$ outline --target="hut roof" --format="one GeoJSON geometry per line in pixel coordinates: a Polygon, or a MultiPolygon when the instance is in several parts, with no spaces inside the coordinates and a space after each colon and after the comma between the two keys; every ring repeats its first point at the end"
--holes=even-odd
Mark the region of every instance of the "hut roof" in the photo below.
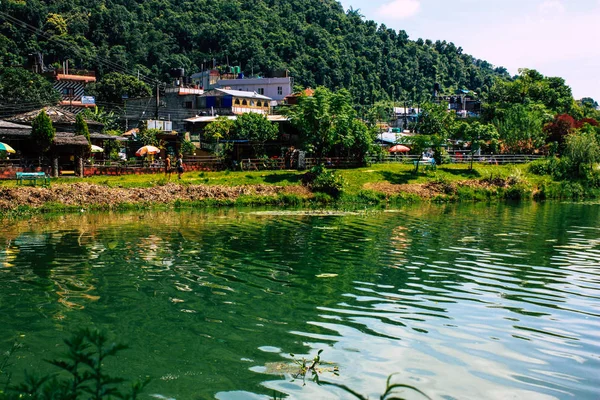
{"type": "Polygon", "coordinates": [[[77,135],[77,137],[74,133],[68,132],[56,132],[54,140],[54,145],[61,146],[71,145],[74,146],[89,146],[87,139],[82,135],[77,135]]]}
{"type": "Polygon", "coordinates": [[[98,133],[90,133],[90,138],[93,139],[115,140],[118,141],[127,141],[128,139],[124,137],[106,134],[98,133]]]}
{"type": "Polygon", "coordinates": [[[0,120],[0,136],[29,136],[31,132],[31,127],[26,125],[22,125],[0,120]]]}
{"type": "Polygon", "coordinates": [[[31,128],[30,126],[18,124],[2,120],[0,120],[0,129],[22,129],[31,130],[31,128]]]}
{"type": "MultiPolygon", "coordinates": [[[[70,112],[64,110],[58,107],[49,106],[10,117],[7,120],[14,123],[24,123],[29,124],[40,114],[42,110],[45,110],[51,121],[55,124],[74,124],[76,121],[76,115],[70,112]]],[[[86,121],[88,125],[98,126],[102,126],[103,124],[95,121],[87,120],[86,121]]]]}

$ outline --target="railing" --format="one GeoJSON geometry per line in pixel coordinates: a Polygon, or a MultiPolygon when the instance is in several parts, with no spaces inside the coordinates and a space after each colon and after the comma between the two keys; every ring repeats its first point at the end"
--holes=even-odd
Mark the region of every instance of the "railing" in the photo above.
{"type": "Polygon", "coordinates": [[[484,163],[500,165],[501,164],[522,164],[531,162],[543,158],[543,155],[537,155],[517,154],[513,155],[509,154],[497,155],[464,155],[459,153],[451,157],[451,163],[469,163],[472,161],[476,163],[484,163]]]}
{"type": "MultiPolygon", "coordinates": [[[[450,155],[450,162],[459,164],[464,163],[469,163],[472,161],[475,163],[485,163],[498,165],[505,164],[519,164],[528,163],[544,157],[543,155],[534,155],[520,154],[512,155],[508,154],[500,155],[475,155],[459,153],[450,155]]],[[[398,163],[411,164],[422,157],[418,155],[387,155],[385,156],[375,156],[369,157],[369,162],[374,164],[379,163],[398,163]]]]}
{"type": "MultiPolygon", "coordinates": [[[[325,157],[320,160],[321,164],[328,168],[351,168],[363,166],[362,162],[354,158],[346,157],[325,157]]],[[[307,157],[305,160],[306,164],[306,168],[311,168],[319,163],[319,159],[312,157],[307,157]]]]}

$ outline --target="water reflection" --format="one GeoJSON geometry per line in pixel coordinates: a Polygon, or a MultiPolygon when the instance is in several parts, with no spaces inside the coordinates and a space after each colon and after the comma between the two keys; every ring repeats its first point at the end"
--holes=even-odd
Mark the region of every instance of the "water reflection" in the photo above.
{"type": "Polygon", "coordinates": [[[290,362],[289,352],[311,358],[321,348],[325,359],[340,367],[340,376],[326,377],[374,398],[382,393],[388,374],[398,373],[395,379],[418,387],[434,398],[598,398],[600,359],[600,271],[600,205],[529,204],[524,206],[490,205],[408,207],[387,212],[337,213],[236,211],[83,215],[25,221],[4,226],[0,234],[0,302],[7,323],[0,330],[4,342],[24,331],[30,348],[18,362],[19,369],[37,364],[41,354],[60,343],[62,332],[87,324],[110,329],[133,345],[125,364],[118,366],[124,374],[158,376],[148,389],[158,396],[178,398],[251,398],[281,393],[293,398],[346,398],[337,388],[290,383],[288,378],[265,374],[266,366],[290,362]]]}

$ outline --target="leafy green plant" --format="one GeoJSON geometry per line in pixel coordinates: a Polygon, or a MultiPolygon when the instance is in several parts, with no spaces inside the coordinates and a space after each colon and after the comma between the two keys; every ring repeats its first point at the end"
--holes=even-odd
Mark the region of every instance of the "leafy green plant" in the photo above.
{"type": "Polygon", "coordinates": [[[184,154],[194,154],[196,147],[194,144],[194,143],[189,140],[183,140],[181,143],[181,152],[184,154]]]}
{"type": "Polygon", "coordinates": [[[7,386],[5,392],[0,392],[0,400],[32,399],[37,400],[95,400],[122,399],[133,400],[137,398],[149,381],[137,382],[133,383],[127,393],[122,392],[119,387],[125,379],[107,374],[104,365],[107,358],[116,356],[119,352],[127,348],[124,344],[109,343],[107,335],[97,330],[84,329],[79,331],[70,338],[65,340],[67,348],[64,358],[46,361],[64,371],[63,375],[53,374],[38,376],[26,372],[23,382],[13,386],[7,386]]]}
{"type": "Polygon", "coordinates": [[[82,114],[81,113],[76,116],[75,130],[75,134],[84,136],[89,144],[91,144],[91,142],[89,130],[88,125],[84,118],[82,114]]]}
{"type": "Polygon", "coordinates": [[[42,110],[35,118],[32,122],[32,131],[31,135],[34,140],[39,147],[40,151],[43,153],[49,150],[53,142],[55,136],[56,130],[53,125],[52,122],[44,110],[42,110]]]}
{"type": "Polygon", "coordinates": [[[320,192],[325,193],[334,197],[338,197],[343,191],[346,184],[342,176],[338,175],[331,171],[328,171],[322,164],[312,167],[310,171],[303,175],[302,180],[303,185],[309,187],[314,192],[320,192]]]}

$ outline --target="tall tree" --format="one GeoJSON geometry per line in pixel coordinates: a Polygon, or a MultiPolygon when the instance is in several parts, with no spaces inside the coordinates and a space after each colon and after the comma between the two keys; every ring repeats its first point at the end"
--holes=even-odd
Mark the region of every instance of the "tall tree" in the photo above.
{"type": "Polygon", "coordinates": [[[506,110],[501,118],[496,118],[494,122],[499,134],[500,139],[508,152],[531,152],[543,145],[547,135],[543,132],[544,117],[541,111],[519,104],[515,104],[506,110]]]}
{"type": "Polygon", "coordinates": [[[251,142],[257,157],[263,157],[265,154],[265,142],[276,139],[278,134],[278,127],[273,123],[269,121],[265,115],[254,113],[244,113],[246,114],[239,115],[234,124],[235,135],[240,138],[247,139],[251,142]]]}
{"type": "Polygon", "coordinates": [[[60,94],[55,90],[50,82],[42,76],[31,72],[22,68],[0,67],[0,102],[3,106],[12,105],[11,110],[14,110],[16,114],[49,105],[54,105],[60,100],[60,94]]]}
{"type": "Polygon", "coordinates": [[[56,131],[50,119],[43,109],[34,119],[32,122],[32,131],[31,135],[41,153],[45,153],[49,150],[54,140],[56,131]]]}
{"type": "Polygon", "coordinates": [[[85,92],[91,95],[95,95],[97,101],[110,103],[110,105],[118,105],[123,103],[123,96],[127,96],[131,98],[138,97],[147,97],[151,95],[152,91],[148,84],[132,76],[116,72],[112,72],[102,77],[98,82],[90,84],[87,88],[85,92]]]}
{"type": "Polygon", "coordinates": [[[305,149],[316,156],[319,161],[337,145],[344,151],[364,153],[364,148],[372,143],[370,137],[374,138],[374,132],[370,131],[362,121],[357,121],[357,115],[352,105],[352,99],[350,93],[344,89],[334,93],[323,87],[318,87],[312,97],[304,96],[300,97],[297,105],[289,110],[290,121],[301,133],[305,149]]]}
{"type": "Polygon", "coordinates": [[[83,116],[80,112],[76,117],[75,128],[75,134],[84,136],[89,144],[91,144],[91,140],[88,125],[83,116]]]}

